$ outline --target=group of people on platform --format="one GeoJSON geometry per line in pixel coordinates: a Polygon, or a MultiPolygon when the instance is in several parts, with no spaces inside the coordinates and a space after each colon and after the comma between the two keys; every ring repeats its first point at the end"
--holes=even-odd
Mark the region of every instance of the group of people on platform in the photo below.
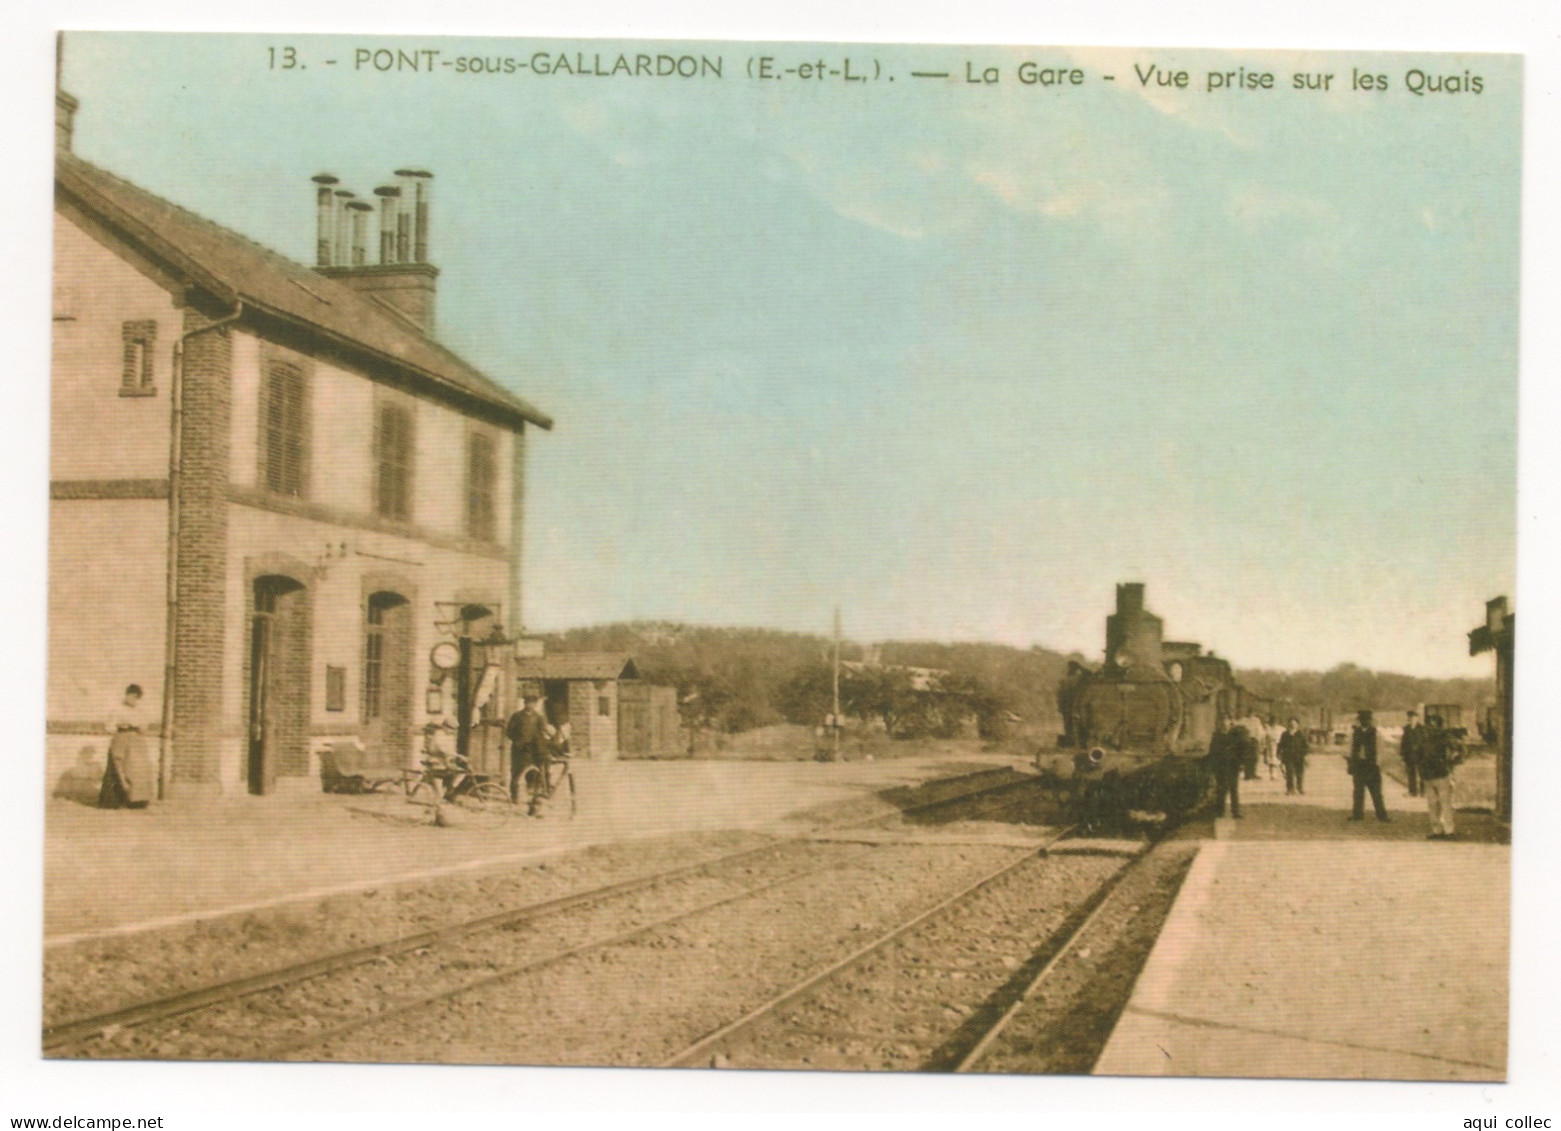
{"type": "Polygon", "coordinates": [[[1283,770],[1287,795],[1303,792],[1309,745],[1306,733],[1296,718],[1290,718],[1284,728],[1276,727],[1271,718],[1266,724],[1259,718],[1232,719],[1221,717],[1211,741],[1207,761],[1214,772],[1220,816],[1225,816],[1228,801],[1230,816],[1241,818],[1239,783],[1243,778],[1255,781],[1260,760],[1268,769],[1268,777],[1273,780],[1276,763],[1283,770]]]}
{"type": "MultiPolygon", "coordinates": [[[[1410,710],[1399,743],[1399,755],[1405,769],[1406,783],[1410,796],[1425,796],[1430,823],[1429,839],[1451,839],[1455,834],[1453,771],[1463,759],[1462,745],[1457,734],[1447,728],[1442,717],[1431,712],[1421,724],[1417,711],[1410,710]]],[[[1380,819],[1387,819],[1380,799],[1380,769],[1376,760],[1376,732],[1370,711],[1360,711],[1352,736],[1350,769],[1355,782],[1353,820],[1362,818],[1362,789],[1370,789],[1380,819]],[[1361,776],[1357,776],[1357,751],[1361,751],[1361,776]]]]}
{"type": "MultiPolygon", "coordinates": [[[[1294,717],[1281,729],[1254,717],[1235,719],[1221,717],[1210,743],[1207,762],[1215,777],[1218,815],[1241,818],[1240,781],[1256,779],[1259,761],[1268,766],[1271,780],[1275,761],[1283,768],[1287,795],[1304,794],[1306,765],[1310,750],[1306,731],[1294,717]]],[[[1428,715],[1425,725],[1418,723],[1418,713],[1411,710],[1399,744],[1410,796],[1426,796],[1431,828],[1429,839],[1451,839],[1455,834],[1452,771],[1462,759],[1461,744],[1438,715],[1428,715]]],[[[1369,793],[1377,819],[1384,822],[1391,820],[1383,800],[1381,768],[1378,759],[1378,735],[1371,710],[1361,710],[1352,732],[1347,767],[1353,784],[1350,821],[1364,820],[1364,801],[1369,793]]]]}

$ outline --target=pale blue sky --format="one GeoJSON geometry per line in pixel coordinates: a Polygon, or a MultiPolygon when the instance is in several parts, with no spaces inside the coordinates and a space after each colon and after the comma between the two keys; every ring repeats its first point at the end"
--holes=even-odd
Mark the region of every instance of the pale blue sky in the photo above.
{"type": "MultiPolygon", "coordinates": [[[[722,81],[358,74],[320,66],[285,74],[266,69],[268,38],[74,35],[67,46],[66,86],[82,100],[76,148],[83,156],[305,262],[313,252],[312,173],[328,168],[362,194],[404,163],[436,172],[432,258],[440,267],[440,337],[557,418],[531,445],[526,620],[537,630],[634,617],[826,631],[836,603],[853,638],[987,639],[1097,653],[1114,581],[1142,580],[1173,637],[1199,639],[1245,666],[1324,667],[1344,660],[1427,675],[1488,671],[1463,645],[1488,596],[1513,592],[1520,72],[1516,58],[1104,50],[696,45],[726,62],[722,81]],[[895,83],[750,82],[742,73],[749,54],[879,61],[895,83]],[[1020,59],[1083,67],[1087,86],[1051,92],[1015,81],[1020,59]],[[1483,93],[1413,97],[1402,85],[1412,67],[1434,74],[1480,74],[1483,93]],[[1203,72],[1244,67],[1275,72],[1277,91],[1205,94],[1203,72]],[[965,59],[1000,70],[996,87],[908,78],[911,69],[962,69],[965,59]],[[1151,62],[1192,72],[1188,92],[1144,90],[1132,71],[1151,62]],[[1334,93],[1303,95],[1288,88],[1294,70],[1334,72],[1334,93]],[[1351,68],[1390,76],[1387,94],[1349,92],[1351,68]]],[[[426,39],[400,44],[482,55],[618,51],[613,44],[426,39]]],[[[310,61],[396,41],[346,37],[295,41],[310,61]]]]}

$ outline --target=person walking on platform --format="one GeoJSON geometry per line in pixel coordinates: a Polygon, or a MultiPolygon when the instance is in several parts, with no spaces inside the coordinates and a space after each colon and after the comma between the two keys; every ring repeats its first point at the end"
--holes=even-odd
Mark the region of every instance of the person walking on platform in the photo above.
{"type": "Polygon", "coordinates": [[[1277,763],[1277,743],[1282,734],[1281,728],[1277,727],[1275,716],[1269,716],[1262,724],[1261,730],[1258,736],[1261,761],[1266,769],[1268,780],[1275,780],[1277,763]]]}
{"type": "Polygon", "coordinates": [[[1225,817],[1228,797],[1230,815],[1237,819],[1241,818],[1239,785],[1247,748],[1251,741],[1244,727],[1234,724],[1227,718],[1221,716],[1211,740],[1207,760],[1216,782],[1218,816],[1225,817]]]}
{"type": "Polygon", "coordinates": [[[1291,718],[1277,744],[1278,756],[1284,771],[1287,795],[1304,794],[1304,778],[1309,748],[1306,732],[1295,718],[1291,718]]]}
{"type": "Polygon", "coordinates": [[[1445,729],[1439,716],[1429,714],[1420,764],[1421,777],[1430,823],[1429,839],[1454,839],[1455,833],[1452,771],[1462,759],[1456,738],[1445,729]]]}
{"type": "Polygon", "coordinates": [[[1358,720],[1353,729],[1351,751],[1348,761],[1348,769],[1353,780],[1352,821],[1363,820],[1364,794],[1370,792],[1377,819],[1386,823],[1389,818],[1382,796],[1381,775],[1377,752],[1377,734],[1371,710],[1360,710],[1358,720]]]}
{"type": "Polygon", "coordinates": [[[1404,766],[1409,796],[1421,796],[1423,791],[1421,783],[1421,763],[1426,741],[1426,729],[1418,720],[1417,711],[1409,710],[1407,717],[1407,721],[1400,738],[1400,758],[1404,766]]]}
{"type": "Polygon", "coordinates": [[[1257,769],[1263,730],[1261,718],[1254,714],[1237,721],[1234,726],[1244,732],[1250,742],[1243,744],[1243,755],[1242,766],[1244,779],[1250,781],[1258,779],[1257,769]]]}

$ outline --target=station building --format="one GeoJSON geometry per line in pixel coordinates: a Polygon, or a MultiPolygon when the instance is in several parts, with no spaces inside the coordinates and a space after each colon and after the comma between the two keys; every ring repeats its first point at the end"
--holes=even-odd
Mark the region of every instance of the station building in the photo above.
{"type": "Polygon", "coordinates": [[[62,91],[57,97],[47,730],[49,780],[103,758],[108,720],[128,683],[142,686],[164,796],[318,789],[318,752],[333,739],[361,742],[368,764],[409,765],[424,724],[450,709],[437,695],[436,644],[519,627],[525,443],[529,430],[552,427],[546,415],[439,344],[433,335],[437,269],[428,260],[431,176],[401,169],[369,205],[323,176],[297,190],[317,207],[318,264],[302,266],[83,160],[70,151],[77,102],[62,91]]]}

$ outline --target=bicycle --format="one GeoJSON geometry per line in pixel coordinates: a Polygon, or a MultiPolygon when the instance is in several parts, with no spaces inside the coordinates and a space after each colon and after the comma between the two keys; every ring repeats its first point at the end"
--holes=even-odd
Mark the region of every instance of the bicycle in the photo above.
{"type": "Polygon", "coordinates": [[[430,806],[437,812],[442,804],[453,805],[465,811],[492,818],[502,818],[514,815],[516,810],[507,791],[499,784],[483,775],[474,773],[465,759],[458,756],[447,759],[439,754],[424,754],[421,772],[407,771],[404,786],[408,801],[430,806]]]}
{"type": "Polygon", "coordinates": [[[575,781],[568,755],[560,751],[545,755],[542,765],[530,764],[522,771],[521,786],[527,800],[527,815],[542,816],[547,811],[558,809],[571,818],[575,816],[577,808],[575,781]]]}

